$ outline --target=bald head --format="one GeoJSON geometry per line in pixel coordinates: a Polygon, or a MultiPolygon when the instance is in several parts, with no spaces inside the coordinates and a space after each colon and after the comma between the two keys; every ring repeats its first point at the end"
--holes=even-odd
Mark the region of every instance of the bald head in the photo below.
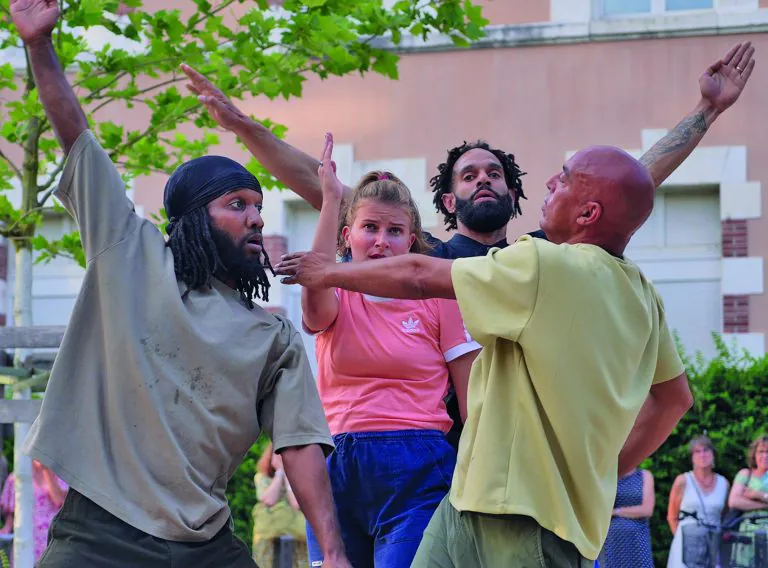
{"type": "Polygon", "coordinates": [[[547,185],[549,192],[542,211],[541,227],[553,242],[585,242],[597,245],[617,254],[621,254],[632,236],[652,212],[655,190],[655,185],[647,169],[637,160],[621,149],[605,146],[593,146],[580,151],[567,161],[562,172],[550,179],[547,185]]]}

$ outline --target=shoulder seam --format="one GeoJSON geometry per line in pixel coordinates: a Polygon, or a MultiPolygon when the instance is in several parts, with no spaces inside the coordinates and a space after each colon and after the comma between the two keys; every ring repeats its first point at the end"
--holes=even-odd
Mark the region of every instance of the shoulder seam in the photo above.
{"type": "Polygon", "coordinates": [[[145,222],[149,222],[148,220],[140,218],[135,212],[131,214],[138,219],[138,223],[135,229],[127,235],[125,235],[122,239],[98,253],[90,259],[86,259],[86,266],[87,266],[93,263],[103,256],[106,253],[111,251],[117,247],[121,245],[127,241],[138,231],[139,231],[145,222]]]}

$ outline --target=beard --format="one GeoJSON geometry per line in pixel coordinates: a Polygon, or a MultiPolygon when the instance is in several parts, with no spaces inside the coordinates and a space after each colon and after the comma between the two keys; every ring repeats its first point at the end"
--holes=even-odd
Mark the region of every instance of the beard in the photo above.
{"type": "Polygon", "coordinates": [[[505,227],[512,217],[514,209],[511,195],[509,191],[495,201],[487,201],[479,203],[474,203],[473,198],[479,191],[490,190],[490,187],[484,187],[477,190],[469,199],[465,200],[456,197],[456,211],[457,219],[463,223],[467,228],[478,233],[490,233],[505,227]]]}
{"type": "Polygon", "coordinates": [[[246,253],[246,242],[253,234],[245,236],[240,243],[235,242],[231,236],[211,225],[210,231],[220,259],[227,276],[239,282],[264,283],[269,286],[266,269],[272,270],[268,256],[262,242],[262,251],[260,255],[246,253]]]}

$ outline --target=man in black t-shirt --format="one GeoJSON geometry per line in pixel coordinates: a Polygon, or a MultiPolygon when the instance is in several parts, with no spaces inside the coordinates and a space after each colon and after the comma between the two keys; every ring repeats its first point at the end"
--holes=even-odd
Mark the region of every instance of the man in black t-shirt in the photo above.
{"type": "MultiPolygon", "coordinates": [[[[446,161],[438,166],[438,172],[430,181],[434,196],[433,201],[437,209],[443,216],[446,229],[458,231],[447,241],[442,241],[427,233],[427,241],[433,247],[427,254],[446,259],[454,259],[486,255],[493,248],[503,248],[507,246],[507,227],[510,221],[521,213],[520,199],[525,199],[521,179],[524,174],[516,162],[514,155],[492,147],[483,140],[472,143],[465,143],[449,150],[446,161]]],[[[446,399],[447,410],[454,423],[447,437],[457,447],[463,425],[463,419],[456,390],[452,384],[446,399]]],[[[541,238],[546,238],[545,234],[540,230],[529,234],[541,238]]]]}

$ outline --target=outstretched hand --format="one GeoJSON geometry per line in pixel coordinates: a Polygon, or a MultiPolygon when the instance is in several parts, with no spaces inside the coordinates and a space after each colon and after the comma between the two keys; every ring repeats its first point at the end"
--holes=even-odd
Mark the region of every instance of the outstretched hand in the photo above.
{"type": "Polygon", "coordinates": [[[322,193],[324,197],[334,197],[338,199],[342,199],[344,194],[344,186],[337,177],[336,172],[336,163],[332,160],[333,144],[333,134],[327,133],[325,137],[325,144],[323,153],[320,164],[318,168],[318,177],[320,181],[322,193]]]}
{"type": "Polygon", "coordinates": [[[750,42],[736,44],[721,61],[719,60],[709,67],[699,79],[699,82],[702,98],[710,103],[713,107],[722,112],[734,104],[741,94],[754,69],[755,63],[753,57],[755,50],[750,42]]]}
{"type": "Polygon", "coordinates": [[[181,68],[190,81],[186,86],[188,90],[197,95],[200,102],[204,105],[211,116],[220,126],[228,130],[233,131],[249,122],[250,118],[239,110],[222,91],[215,86],[203,75],[188,65],[182,63],[181,68]]]}
{"type": "Polygon", "coordinates": [[[276,276],[277,275],[286,277],[281,279],[281,283],[286,284],[298,284],[310,289],[322,289],[327,287],[323,282],[327,269],[335,264],[335,260],[327,255],[314,252],[301,252],[284,255],[279,263],[274,267],[276,276]]]}
{"type": "Polygon", "coordinates": [[[21,38],[28,45],[37,40],[50,36],[60,16],[58,0],[10,0],[10,14],[21,38]]]}

